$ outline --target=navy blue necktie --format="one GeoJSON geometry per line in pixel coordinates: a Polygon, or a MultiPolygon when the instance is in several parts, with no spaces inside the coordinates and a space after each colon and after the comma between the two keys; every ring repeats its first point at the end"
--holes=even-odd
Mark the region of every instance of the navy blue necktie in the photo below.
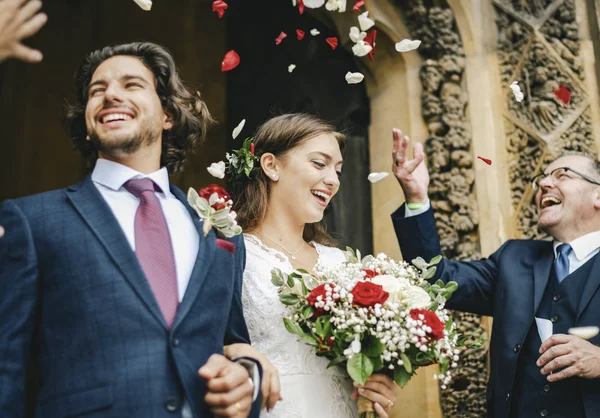
{"type": "Polygon", "coordinates": [[[569,264],[568,254],[572,251],[572,247],[568,244],[562,244],[557,247],[557,255],[554,264],[554,273],[557,283],[561,283],[564,279],[564,278],[568,276],[570,263],[569,264]]]}

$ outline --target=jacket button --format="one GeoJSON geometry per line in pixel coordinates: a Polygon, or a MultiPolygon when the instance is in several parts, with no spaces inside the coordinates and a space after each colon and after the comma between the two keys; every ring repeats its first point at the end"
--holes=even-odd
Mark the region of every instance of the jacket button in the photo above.
{"type": "Polygon", "coordinates": [[[546,384],[545,386],[544,384],[543,391],[547,393],[548,392],[550,391],[550,385],[546,384]]]}
{"type": "Polygon", "coordinates": [[[559,319],[559,317],[555,315],[555,317],[554,315],[551,319],[551,322],[554,323],[558,321],[559,319]]]}
{"type": "Polygon", "coordinates": [[[178,407],[178,403],[176,398],[172,397],[170,398],[168,398],[165,402],[165,409],[169,412],[173,412],[177,411],[178,407]]]}
{"type": "Polygon", "coordinates": [[[520,344],[516,344],[513,349],[514,352],[517,353],[520,351],[521,347],[521,345],[520,344]]]}
{"type": "Polygon", "coordinates": [[[544,417],[548,415],[548,414],[547,410],[543,409],[540,412],[540,416],[544,417]]]}
{"type": "Polygon", "coordinates": [[[178,347],[180,344],[180,340],[177,338],[173,338],[172,340],[172,344],[174,347],[178,347]]]}
{"type": "Polygon", "coordinates": [[[510,393],[507,393],[505,397],[505,401],[508,402],[510,401],[510,393]]]}
{"type": "Polygon", "coordinates": [[[557,302],[558,301],[561,299],[561,295],[559,294],[555,294],[553,297],[553,301],[557,302]]]}

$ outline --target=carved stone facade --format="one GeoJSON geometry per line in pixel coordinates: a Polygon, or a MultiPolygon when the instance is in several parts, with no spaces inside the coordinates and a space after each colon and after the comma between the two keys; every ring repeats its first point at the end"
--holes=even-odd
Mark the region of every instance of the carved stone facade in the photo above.
{"type": "MultiPolygon", "coordinates": [[[[422,0],[396,0],[397,5],[406,18],[412,38],[423,41],[418,51],[426,60],[420,71],[420,78],[423,86],[422,99],[422,113],[429,135],[425,145],[431,177],[429,191],[436,218],[444,255],[449,258],[461,260],[471,260],[480,258],[480,247],[478,231],[479,218],[474,186],[475,176],[470,127],[466,112],[468,98],[463,80],[465,69],[465,54],[452,9],[448,5],[433,8],[422,0]]],[[[458,369],[454,370],[454,381],[448,388],[441,390],[441,406],[445,417],[481,417],[486,416],[487,350],[483,347],[463,353],[458,369]]],[[[473,314],[453,313],[461,333],[483,334],[481,318],[473,314]]]]}
{"type": "Polygon", "coordinates": [[[537,213],[533,200],[534,196],[527,179],[538,172],[562,151],[571,150],[588,152],[596,156],[596,147],[592,131],[590,107],[590,99],[586,92],[574,0],[493,0],[497,13],[498,42],[497,49],[500,66],[502,87],[505,91],[505,124],[509,157],[509,172],[512,202],[515,213],[515,223],[519,238],[544,238],[544,234],[536,226],[537,213]],[[515,100],[509,86],[514,80],[518,82],[524,94],[524,100],[520,103],[515,100]],[[558,89],[567,89],[571,94],[570,102],[561,101],[556,93],[558,89]]]}

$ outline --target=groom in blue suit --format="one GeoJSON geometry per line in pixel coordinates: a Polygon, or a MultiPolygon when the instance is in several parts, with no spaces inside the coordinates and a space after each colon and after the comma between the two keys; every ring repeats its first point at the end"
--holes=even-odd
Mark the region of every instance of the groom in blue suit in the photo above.
{"type": "Polygon", "coordinates": [[[181,170],[187,152],[202,139],[211,118],[198,94],[190,92],[182,84],[171,56],[162,47],[146,42],[104,48],[88,55],[76,74],[77,102],[68,108],[65,120],[74,144],[94,170],[82,183],[68,188],[4,202],[0,207],[0,218],[6,233],[0,241],[0,414],[1,418],[24,418],[27,410],[38,418],[95,417],[159,418],[242,417],[258,415],[260,366],[251,359],[228,359],[222,355],[224,343],[250,342],[241,307],[242,274],[245,262],[243,239],[239,236],[227,240],[218,238],[214,229],[204,234],[202,223],[180,190],[169,184],[169,173],[181,170]]]}
{"type": "MultiPolygon", "coordinates": [[[[510,240],[488,258],[471,262],[441,261],[433,280],[458,281],[458,289],[447,303],[448,308],[493,317],[491,348],[491,372],[488,387],[488,416],[498,418],[530,418],[537,417],[586,418],[599,417],[600,411],[600,336],[592,333],[583,338],[567,333],[573,327],[600,326],[600,166],[593,158],[571,153],[558,158],[532,180],[539,212],[538,225],[552,237],[553,241],[510,240]],[[542,343],[538,322],[541,328],[551,327],[553,335],[542,343]]],[[[427,192],[429,177],[424,161],[423,147],[419,144],[414,145],[414,160],[407,159],[408,139],[398,130],[394,130],[394,172],[404,192],[407,202],[391,216],[405,260],[411,260],[419,256],[429,260],[442,252],[427,192]]]]}

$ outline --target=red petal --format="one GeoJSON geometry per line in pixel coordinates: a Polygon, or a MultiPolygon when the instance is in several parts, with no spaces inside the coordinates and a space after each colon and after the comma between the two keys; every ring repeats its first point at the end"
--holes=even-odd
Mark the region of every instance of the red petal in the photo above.
{"type": "Polygon", "coordinates": [[[566,105],[569,105],[571,100],[572,94],[566,86],[562,85],[554,91],[556,98],[566,105]]]}
{"type": "Polygon", "coordinates": [[[305,34],[305,32],[299,29],[296,30],[297,38],[298,40],[302,40],[304,38],[305,34]]]}
{"type": "Polygon", "coordinates": [[[370,31],[364,39],[364,42],[368,44],[372,47],[372,49],[369,53],[369,56],[370,60],[373,60],[375,52],[375,49],[377,32],[374,28],[372,31],[370,31]]]}
{"type": "Polygon", "coordinates": [[[288,36],[287,35],[286,33],[282,31],[275,40],[276,45],[280,45],[283,39],[284,39],[288,36]]]}
{"type": "Polygon", "coordinates": [[[304,5],[303,0],[298,0],[298,5],[299,13],[301,16],[304,12],[304,5]]]}
{"type": "Polygon", "coordinates": [[[353,11],[360,11],[360,9],[363,5],[364,7],[364,0],[356,0],[355,5],[353,7],[353,11]]]}
{"type": "Polygon", "coordinates": [[[492,161],[489,159],[479,156],[477,156],[477,158],[485,162],[486,164],[491,165],[492,165],[492,161]]]}
{"type": "Polygon", "coordinates": [[[224,14],[226,9],[228,8],[228,4],[225,1],[221,0],[215,0],[212,5],[212,10],[213,12],[217,12],[219,18],[222,18],[224,14]]]}
{"type": "Polygon", "coordinates": [[[224,58],[222,62],[222,66],[221,68],[222,72],[229,71],[237,67],[240,63],[240,57],[233,49],[225,54],[224,58]]]}
{"type": "Polygon", "coordinates": [[[330,38],[326,38],[326,42],[330,45],[333,50],[335,50],[336,49],[338,45],[338,41],[337,37],[328,37],[330,38]]]}

